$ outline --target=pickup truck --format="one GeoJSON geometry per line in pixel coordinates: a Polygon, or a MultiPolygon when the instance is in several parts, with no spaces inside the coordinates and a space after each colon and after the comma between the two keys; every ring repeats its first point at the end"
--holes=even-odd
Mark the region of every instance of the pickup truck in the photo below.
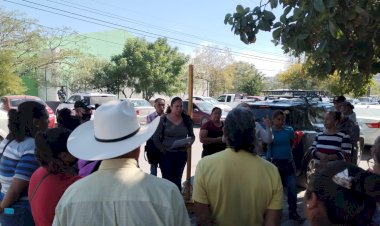
{"type": "Polygon", "coordinates": [[[233,108],[237,106],[237,105],[245,100],[248,100],[244,94],[221,94],[217,99],[217,101],[222,103],[228,105],[233,108]]]}

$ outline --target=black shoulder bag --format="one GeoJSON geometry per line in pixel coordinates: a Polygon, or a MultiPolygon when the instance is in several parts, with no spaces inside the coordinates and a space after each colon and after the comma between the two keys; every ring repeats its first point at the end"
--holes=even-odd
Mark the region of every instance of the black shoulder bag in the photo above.
{"type": "MultiPolygon", "coordinates": [[[[156,147],[154,143],[152,138],[150,138],[146,143],[145,150],[148,162],[150,163],[148,164],[158,164],[161,158],[163,153],[156,147]]],[[[161,142],[162,142],[164,138],[164,134],[167,121],[167,119],[165,115],[164,114],[163,123],[163,124],[159,139],[160,141],[161,142]]]]}

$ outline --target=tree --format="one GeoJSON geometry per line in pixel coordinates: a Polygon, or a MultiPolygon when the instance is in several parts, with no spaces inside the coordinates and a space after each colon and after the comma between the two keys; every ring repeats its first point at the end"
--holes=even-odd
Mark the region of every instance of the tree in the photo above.
{"type": "Polygon", "coordinates": [[[12,94],[23,94],[26,90],[24,86],[23,85],[21,78],[20,78],[16,75],[12,69],[12,54],[9,52],[2,51],[4,52],[0,52],[0,96],[12,94]]]}
{"type": "Polygon", "coordinates": [[[234,83],[235,91],[245,93],[249,95],[256,95],[263,89],[264,85],[264,81],[263,79],[264,77],[262,73],[258,71],[254,65],[244,62],[238,62],[231,65],[234,69],[234,83]]]}
{"type": "Polygon", "coordinates": [[[291,89],[297,89],[310,90],[319,89],[318,85],[319,86],[321,82],[321,80],[316,78],[309,75],[303,67],[303,64],[297,63],[299,64],[294,64],[290,66],[287,70],[279,74],[279,79],[278,77],[280,83],[284,84],[284,87],[291,89]]]}
{"type": "Polygon", "coordinates": [[[363,89],[357,89],[370,82],[373,75],[380,72],[380,22],[380,5],[377,0],[354,0],[350,1],[338,0],[315,0],[311,1],[291,0],[270,0],[252,9],[238,5],[234,14],[227,14],[224,22],[232,26],[232,30],[237,34],[244,43],[255,43],[258,31],[272,31],[273,40],[276,45],[282,44],[284,52],[298,57],[305,53],[307,63],[306,68],[309,74],[314,77],[324,77],[336,73],[342,83],[348,84],[349,90],[345,91],[352,91],[357,95],[363,94],[363,89]],[[268,5],[273,9],[282,5],[283,12],[278,21],[273,13],[267,9],[268,5]]]}
{"type": "Polygon", "coordinates": [[[204,47],[196,49],[195,56],[192,60],[194,65],[195,71],[195,77],[194,81],[196,84],[202,83],[205,81],[207,82],[210,96],[217,96],[221,93],[231,90],[233,90],[233,74],[228,67],[233,61],[232,55],[228,49],[220,50],[219,46],[204,46],[204,47]]]}
{"type": "Polygon", "coordinates": [[[118,80],[124,80],[126,85],[134,90],[138,93],[142,93],[144,99],[149,100],[156,93],[171,95],[180,91],[185,85],[180,78],[180,74],[184,69],[184,64],[188,61],[188,57],[178,52],[178,48],[173,48],[169,46],[166,39],[160,38],[151,44],[144,39],[134,38],[127,40],[122,54],[112,57],[112,61],[115,67],[109,75],[118,80]]]}

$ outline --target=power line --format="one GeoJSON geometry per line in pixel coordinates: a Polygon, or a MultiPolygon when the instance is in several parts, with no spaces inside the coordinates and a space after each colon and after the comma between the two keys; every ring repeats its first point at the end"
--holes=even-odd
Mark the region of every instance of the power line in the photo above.
{"type": "MultiPolygon", "coordinates": [[[[46,1],[77,9],[84,11],[111,18],[120,20],[131,23],[137,24],[143,26],[149,27],[155,29],[172,33],[177,35],[181,35],[186,37],[218,43],[225,45],[231,46],[236,48],[243,49],[242,47],[238,47],[238,46],[223,42],[218,41],[211,39],[206,38],[199,36],[194,35],[170,29],[164,28],[154,25],[136,20],[125,17],[123,17],[119,15],[96,9],[76,3],[75,3],[68,1],[62,0],[59,2],[51,0],[46,0],[46,1]],[[71,5],[66,4],[60,2],[64,2],[71,4],[71,5]],[[75,7],[78,6],[80,7],[75,7]]],[[[262,53],[268,55],[283,57],[285,57],[281,55],[268,52],[255,50],[255,52],[262,53]]]]}
{"type": "MultiPolygon", "coordinates": [[[[210,48],[218,51],[225,52],[225,50],[217,47],[212,47],[205,45],[192,42],[157,34],[130,27],[107,21],[83,15],[60,9],[29,1],[23,0],[22,1],[26,2],[47,8],[81,17],[86,18],[83,19],[76,17],[43,9],[37,7],[33,7],[29,5],[26,5],[7,0],[4,1],[24,6],[51,13],[63,16],[70,18],[87,22],[102,26],[109,27],[115,29],[120,29],[119,27],[127,28],[129,32],[144,36],[151,37],[151,38],[162,37],[169,39],[172,42],[186,46],[194,47],[198,47],[200,46],[206,48],[210,48]],[[97,22],[87,20],[89,19],[97,21],[97,22]],[[107,24],[113,25],[111,26],[107,24]]],[[[271,62],[279,63],[280,62],[285,63],[289,61],[285,60],[276,59],[265,57],[260,57],[250,54],[242,53],[234,51],[230,51],[231,54],[251,59],[261,60],[265,60],[271,62]]]]}

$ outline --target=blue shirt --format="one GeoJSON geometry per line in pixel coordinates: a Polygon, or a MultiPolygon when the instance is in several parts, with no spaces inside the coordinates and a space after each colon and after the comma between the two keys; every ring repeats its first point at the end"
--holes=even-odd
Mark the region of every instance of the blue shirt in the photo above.
{"type": "Polygon", "coordinates": [[[273,139],[272,143],[269,146],[267,153],[267,159],[273,158],[274,159],[291,159],[292,157],[292,146],[291,141],[295,138],[294,131],[292,127],[284,126],[282,129],[278,130],[274,128],[272,129],[273,139]]]}

